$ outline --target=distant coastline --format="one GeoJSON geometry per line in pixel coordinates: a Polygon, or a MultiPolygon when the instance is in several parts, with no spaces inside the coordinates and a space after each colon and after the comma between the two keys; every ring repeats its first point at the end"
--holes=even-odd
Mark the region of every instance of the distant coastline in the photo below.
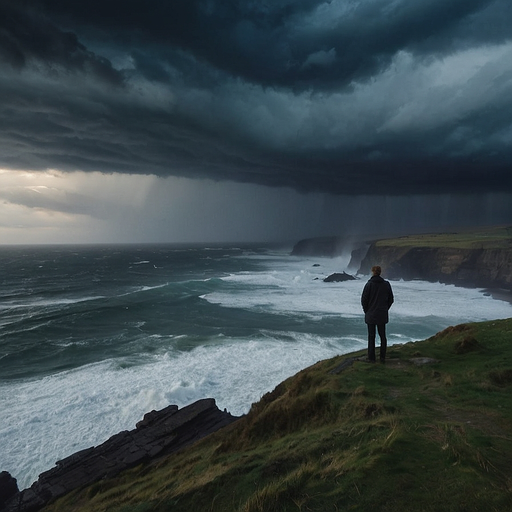
{"type": "MultiPolygon", "coordinates": [[[[462,286],[483,288],[495,298],[512,302],[512,226],[489,228],[457,233],[438,233],[407,236],[360,243],[351,249],[351,259],[349,267],[356,269],[358,273],[367,274],[370,267],[375,264],[381,264],[388,278],[409,280],[418,279],[462,286]]],[[[335,257],[348,250],[348,242],[341,237],[323,237],[302,240],[293,247],[292,255],[335,257]]]]}

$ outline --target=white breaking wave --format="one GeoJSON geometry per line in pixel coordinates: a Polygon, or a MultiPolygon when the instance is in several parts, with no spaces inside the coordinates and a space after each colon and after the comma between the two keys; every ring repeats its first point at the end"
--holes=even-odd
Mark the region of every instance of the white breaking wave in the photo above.
{"type": "MultiPolygon", "coordinates": [[[[226,282],[235,282],[244,285],[246,289],[235,294],[219,291],[204,295],[205,300],[225,307],[263,310],[270,312],[302,315],[309,312],[311,318],[320,320],[326,315],[340,315],[347,318],[361,317],[362,311],[360,301],[361,291],[370,276],[361,276],[356,280],[337,283],[324,283],[323,278],[332,273],[342,271],[333,261],[328,260],[319,267],[312,267],[309,260],[306,267],[303,261],[296,261],[290,265],[266,272],[244,272],[223,278],[226,282]],[[258,293],[257,287],[265,288],[265,293],[258,293]]],[[[474,321],[482,321],[495,318],[506,318],[512,316],[512,305],[505,301],[495,300],[480,289],[472,289],[422,281],[400,281],[391,281],[395,298],[395,302],[390,312],[391,319],[436,317],[459,323],[474,321]]]]}
{"type": "Polygon", "coordinates": [[[64,305],[71,305],[83,302],[92,301],[105,298],[105,296],[85,296],[87,297],[66,298],[50,299],[36,298],[19,302],[11,301],[0,305],[0,311],[19,308],[29,308],[48,307],[64,305]]]}
{"type": "Polygon", "coordinates": [[[38,474],[52,467],[56,461],[77,451],[100,443],[120,431],[133,429],[147,411],[161,409],[172,403],[182,407],[204,397],[215,398],[218,406],[236,415],[244,414],[266,392],[274,388],[280,382],[307,366],[340,353],[364,348],[360,339],[325,338],[288,333],[293,342],[276,341],[269,332],[260,338],[246,342],[208,345],[186,352],[174,352],[145,359],[145,363],[123,368],[123,361],[118,359],[91,365],[32,381],[18,383],[15,387],[9,384],[0,385],[0,408],[3,412],[0,442],[2,449],[2,468],[17,478],[20,488],[28,487],[38,474]]]}

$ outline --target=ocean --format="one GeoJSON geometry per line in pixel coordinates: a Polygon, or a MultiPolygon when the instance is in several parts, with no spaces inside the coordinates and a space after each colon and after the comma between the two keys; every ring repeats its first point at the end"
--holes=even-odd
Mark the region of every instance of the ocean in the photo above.
{"type": "MultiPolygon", "coordinates": [[[[99,444],[120,431],[133,429],[146,412],[173,404],[182,407],[204,397],[214,397],[220,408],[239,416],[280,382],[317,361],[366,347],[366,331],[359,298],[368,276],[340,283],[323,283],[325,276],[348,269],[348,258],[310,258],[290,256],[291,247],[257,246],[218,246],[132,245],[128,246],[0,246],[0,470],[8,471],[17,479],[20,490],[27,487],[58,460],[84,448],[99,444]]],[[[457,323],[512,317],[512,304],[492,298],[482,290],[418,281],[391,281],[395,296],[388,327],[390,345],[424,339],[449,326],[457,323]]]]}

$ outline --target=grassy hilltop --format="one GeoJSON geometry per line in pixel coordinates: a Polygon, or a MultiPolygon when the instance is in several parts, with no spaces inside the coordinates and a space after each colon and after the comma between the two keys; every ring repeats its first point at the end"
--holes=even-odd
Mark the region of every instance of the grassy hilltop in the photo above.
{"type": "Polygon", "coordinates": [[[377,263],[385,269],[385,275],[392,279],[421,279],[433,282],[449,283],[461,286],[512,290],[512,226],[506,227],[484,228],[480,230],[463,231],[456,233],[446,233],[413,235],[381,240],[372,243],[360,264],[359,273],[368,273],[370,268],[377,263]]]}
{"type": "Polygon", "coordinates": [[[440,233],[411,235],[388,239],[380,240],[374,244],[378,247],[414,247],[469,249],[512,249],[512,226],[504,227],[484,228],[477,230],[472,230],[449,233],[440,233]]]}
{"type": "Polygon", "coordinates": [[[511,511],[512,502],[512,319],[451,327],[425,341],[390,347],[387,365],[370,364],[358,359],[362,352],[322,361],[286,380],[256,403],[245,417],[182,452],[127,472],[112,480],[106,480],[68,495],[43,510],[55,512],[142,512],[153,511],[180,512],[365,511],[430,512],[511,511]]]}

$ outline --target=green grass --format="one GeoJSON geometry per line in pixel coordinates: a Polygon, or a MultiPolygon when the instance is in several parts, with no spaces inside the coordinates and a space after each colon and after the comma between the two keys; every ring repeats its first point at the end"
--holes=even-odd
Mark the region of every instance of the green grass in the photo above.
{"type": "Polygon", "coordinates": [[[512,249],[512,226],[501,227],[454,233],[445,233],[413,235],[390,239],[381,240],[375,243],[377,247],[423,247],[436,248],[443,247],[463,249],[512,249]]]}
{"type": "Polygon", "coordinates": [[[95,512],[222,511],[245,512],[320,511],[459,512],[512,510],[512,330],[512,319],[453,326],[425,341],[390,347],[388,364],[372,365],[359,360],[339,374],[329,373],[349,356],[341,356],[315,364],[283,382],[259,401],[242,419],[182,452],[73,493],[44,509],[53,512],[95,512]],[[410,361],[419,357],[433,358],[438,362],[417,366],[410,361]]]}

